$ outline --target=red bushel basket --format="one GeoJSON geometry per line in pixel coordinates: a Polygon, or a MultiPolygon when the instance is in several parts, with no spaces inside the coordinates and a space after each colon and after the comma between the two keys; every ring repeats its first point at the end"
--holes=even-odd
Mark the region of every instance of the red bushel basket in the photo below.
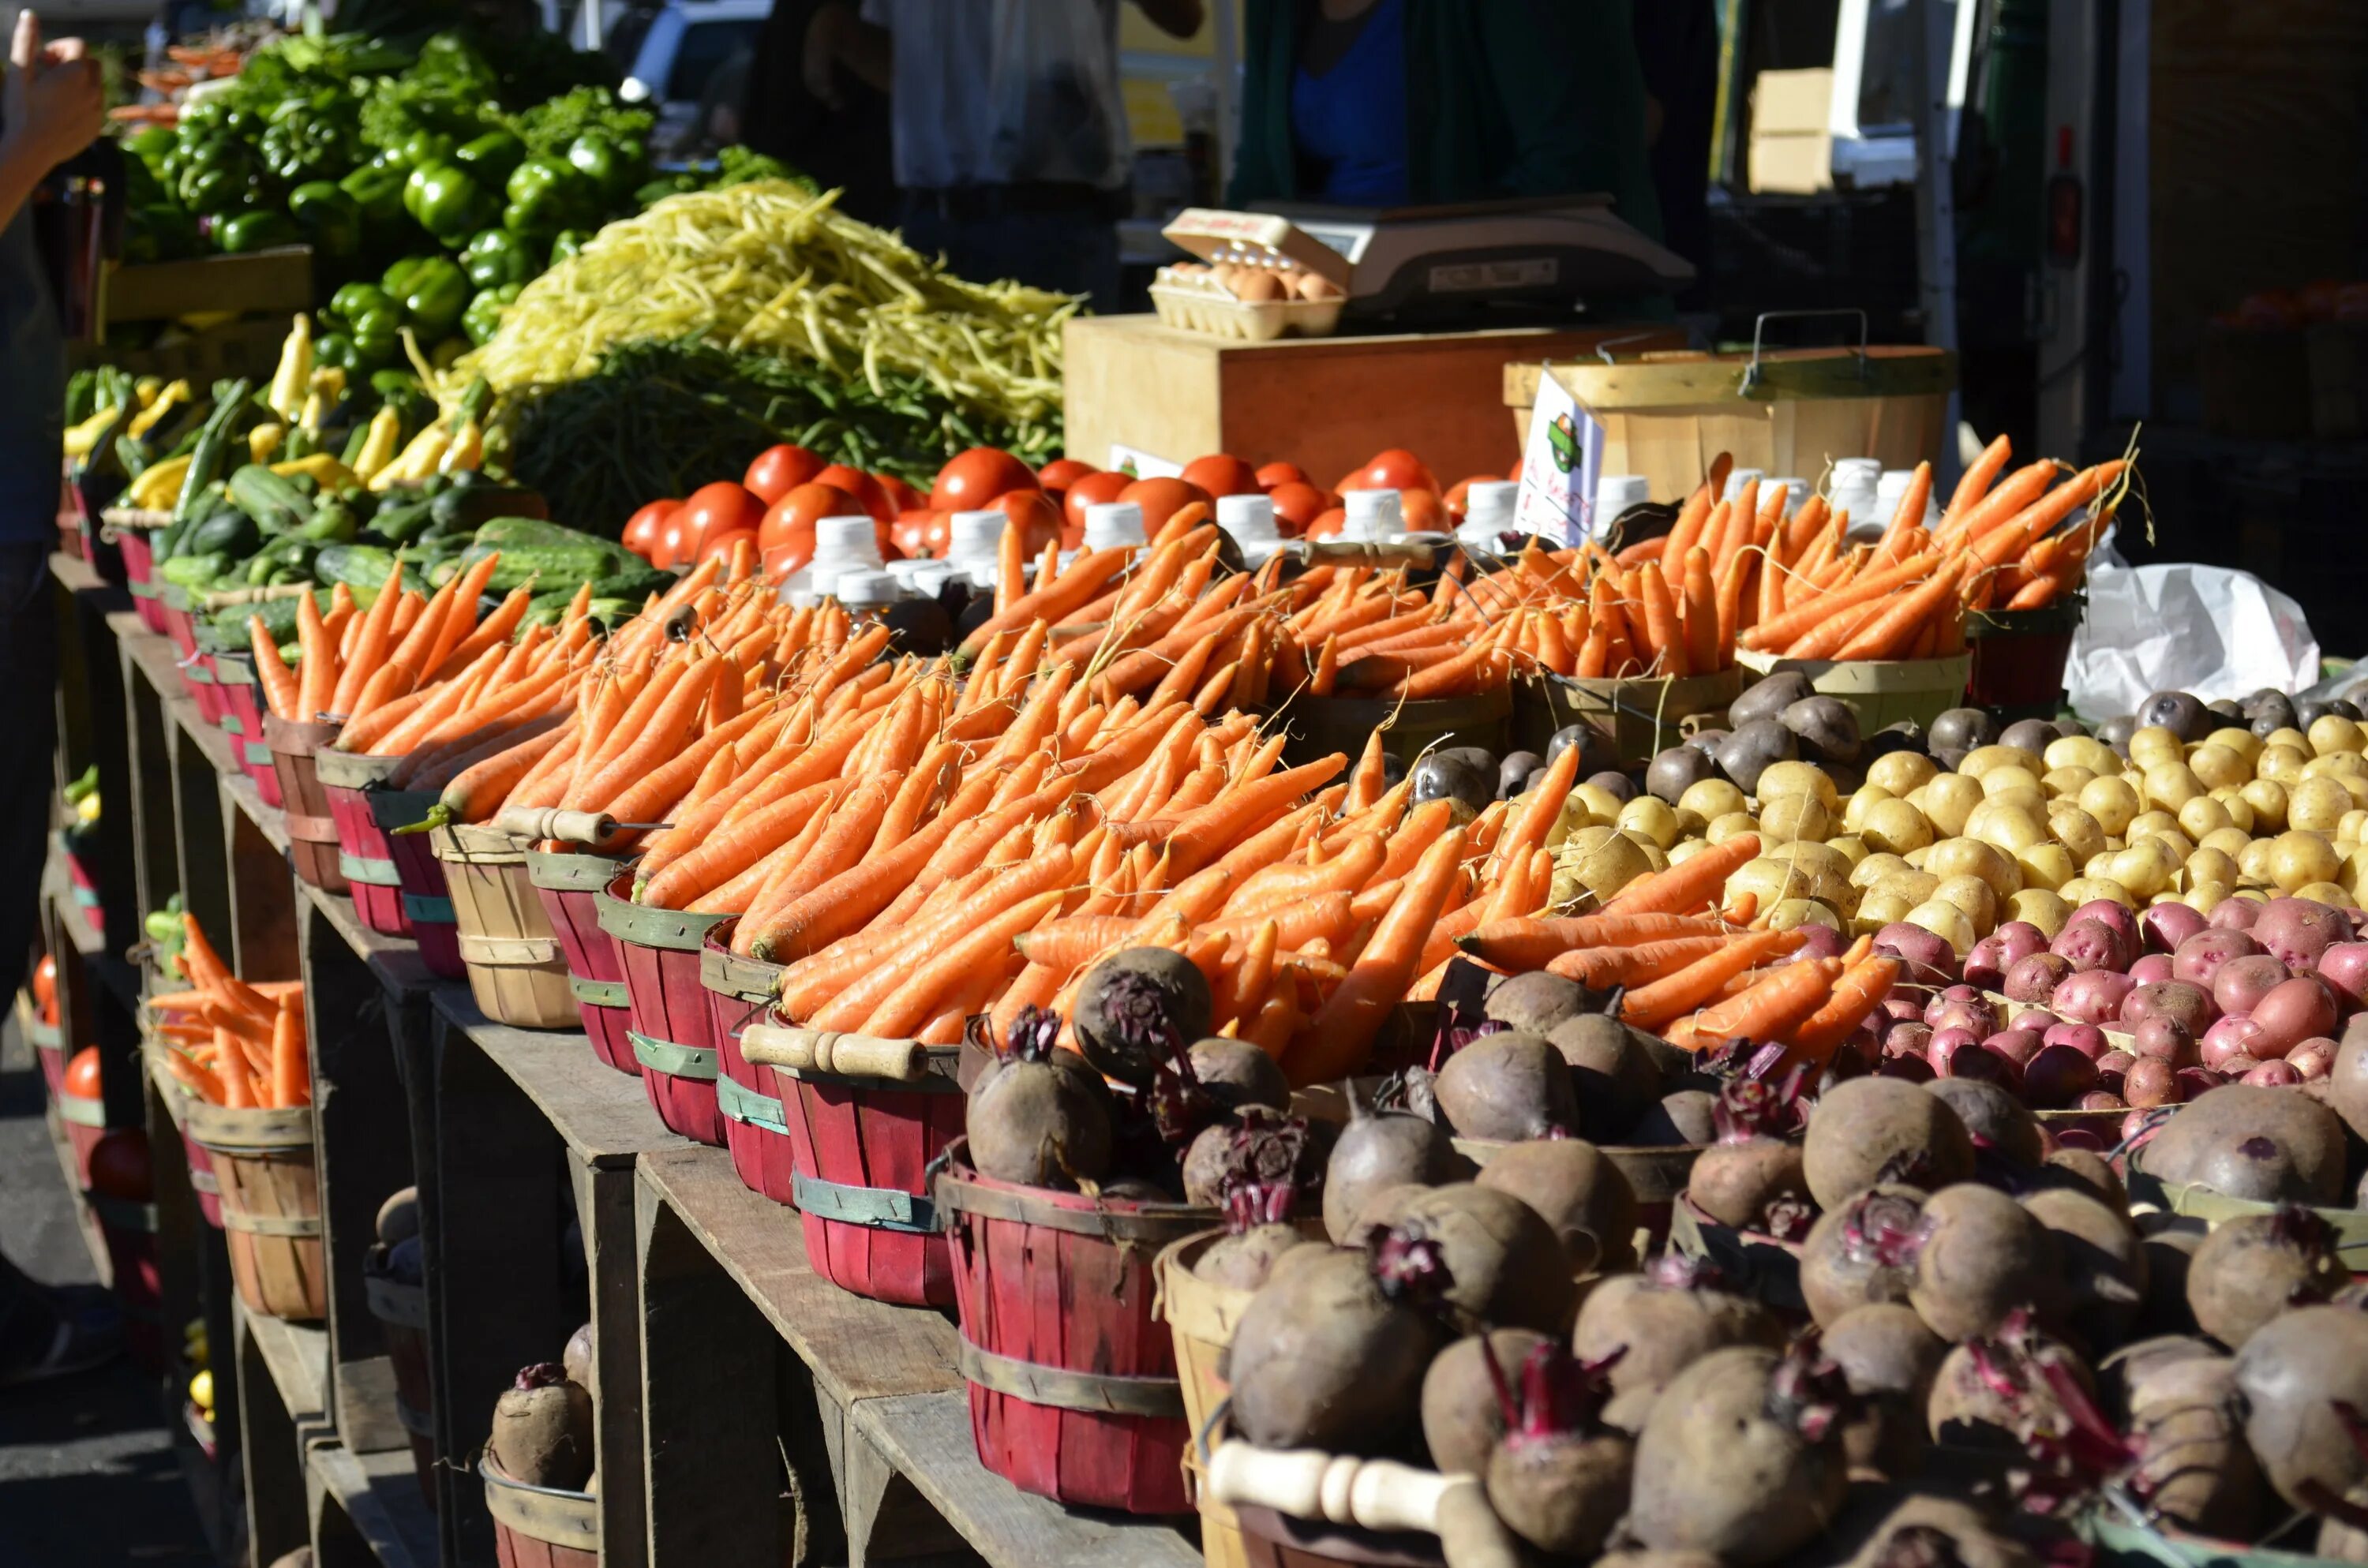
{"type": "Polygon", "coordinates": [[[359,918],[367,928],[382,935],[409,938],[414,933],[402,893],[401,877],[393,862],[391,839],[378,821],[370,794],[402,764],[402,757],[356,755],[325,745],[313,752],[314,774],[324,791],[339,847],[337,867],[347,881],[359,918]]]}
{"type": "Polygon", "coordinates": [[[124,1318],[126,1348],[137,1364],[153,1374],[164,1371],[168,1362],[165,1351],[155,1206],[151,1202],[133,1201],[92,1191],[84,1196],[99,1225],[109,1258],[112,1287],[124,1318]]]}
{"type": "Polygon", "coordinates": [[[1190,1508],[1181,1464],[1190,1438],[1169,1326],[1157,1319],[1155,1258],[1166,1245],[1220,1222],[1214,1208],[1105,1199],[995,1181],[969,1168],[965,1141],[954,1141],[934,1187],[936,1201],[950,1239],[961,1334],[960,1360],[967,1382],[974,1445],[985,1466],[1020,1488],[1065,1505],[1164,1516],[1190,1508]]]}
{"type": "Polygon", "coordinates": [[[630,1038],[631,1012],[619,942],[603,927],[598,901],[612,881],[621,882],[630,893],[630,871],[620,876],[617,858],[577,850],[537,849],[527,854],[528,875],[543,904],[568,967],[570,990],[597,1057],[608,1066],[637,1076],[641,1072],[630,1038]]]}
{"type": "Polygon", "coordinates": [[[374,1246],[364,1259],[365,1300],[370,1313],[381,1325],[393,1376],[395,1415],[408,1436],[416,1477],[423,1497],[431,1510],[436,1507],[433,1400],[427,1339],[427,1316],[424,1286],[401,1280],[388,1271],[385,1246],[374,1246]]]}
{"type": "Polygon", "coordinates": [[[265,737],[272,751],[283,797],[291,861],[297,875],[310,884],[334,893],[348,892],[348,885],[340,867],[337,827],[317,772],[316,757],[332,746],[342,726],[336,724],[288,721],[270,714],[264,719],[265,737]]]}
{"type": "Polygon", "coordinates": [[[2054,718],[2061,709],[2066,694],[2064,676],[2070,650],[2085,612],[2085,595],[2072,594],[2036,610],[1982,610],[1966,615],[1966,632],[1971,661],[1965,701],[1973,705],[1999,709],[2009,718],[2054,718]]]}
{"type": "Polygon", "coordinates": [[[405,915],[424,963],[438,978],[453,982],[467,979],[467,967],[460,953],[458,929],[443,863],[436,857],[432,835],[397,831],[421,823],[438,797],[431,791],[374,790],[365,792],[372,815],[387,844],[389,858],[396,873],[405,915]]]}
{"type": "Polygon", "coordinates": [[[724,1121],[719,1107],[717,1042],[706,993],[700,983],[700,952],[707,931],[727,916],[656,908],[632,903],[616,894],[631,891],[628,881],[620,891],[615,884],[597,896],[599,925],[617,943],[622,961],[631,1015],[628,1037],[649,1098],[666,1128],[687,1138],[718,1147],[725,1146],[724,1121]]]}
{"type": "Polygon", "coordinates": [[[224,707],[217,724],[233,737],[242,769],[254,783],[267,804],[279,808],[283,803],[270,748],[263,737],[265,705],[250,656],[226,653],[213,655],[213,667],[224,707]]]}
{"type": "Polygon", "coordinates": [[[966,1103],[957,1077],[960,1046],[937,1047],[764,1022],[748,1024],[735,1048],[743,1062],[769,1073],[781,1088],[780,1107],[792,1155],[791,1198],[800,1211],[810,1264],[824,1276],[852,1293],[899,1304],[943,1307],[955,1303],[950,1251],[931,1199],[931,1167],[947,1146],[962,1135],[966,1103]]]}
{"type": "Polygon", "coordinates": [[[142,624],[152,633],[165,635],[166,628],[154,572],[154,532],[170,523],[170,512],[111,507],[102,515],[124,562],[128,587],[142,624]]]}
{"type": "Polygon", "coordinates": [[[771,1067],[747,1062],[738,1045],[743,1027],[762,1017],[773,1001],[782,966],[731,952],[731,943],[738,917],[720,921],[704,935],[700,957],[700,981],[707,999],[711,1035],[718,1048],[718,1102],[726,1149],[745,1187],[783,1206],[793,1202],[795,1163],[783,1106],[790,1082],[771,1067]]]}

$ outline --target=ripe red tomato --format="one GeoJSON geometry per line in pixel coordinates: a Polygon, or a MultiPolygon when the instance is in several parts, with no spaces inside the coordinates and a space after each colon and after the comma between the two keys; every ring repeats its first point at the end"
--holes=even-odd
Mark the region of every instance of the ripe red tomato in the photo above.
{"type": "Polygon", "coordinates": [[[659,531],[657,546],[650,559],[654,566],[667,568],[680,565],[694,558],[696,546],[696,533],[692,528],[685,507],[677,506],[665,520],[659,531]]]}
{"type": "Polygon", "coordinates": [[[827,465],[820,455],[802,447],[781,443],[767,449],[751,461],[743,481],[744,486],[769,506],[796,486],[809,482],[827,465]]]}
{"type": "Polygon", "coordinates": [[[1468,512],[1468,496],[1471,486],[1480,483],[1496,483],[1493,475],[1481,474],[1460,480],[1440,497],[1450,516],[1459,524],[1464,519],[1468,512]]]}
{"type": "Polygon", "coordinates": [[[1362,489],[1422,489],[1436,492],[1440,488],[1433,473],[1412,453],[1401,449],[1390,449],[1377,454],[1362,468],[1343,479],[1336,488],[1343,492],[1362,489]]]}
{"type": "Polygon", "coordinates": [[[1081,540],[1087,506],[1113,502],[1134,482],[1130,475],[1116,472],[1096,472],[1075,481],[1061,498],[1064,519],[1064,548],[1075,548],[1081,540]]]}
{"type": "Polygon", "coordinates": [[[1340,533],[1345,524],[1346,515],[1344,508],[1336,506],[1325,511],[1307,527],[1302,537],[1313,540],[1335,537],[1340,533]]]}
{"type": "Polygon", "coordinates": [[[153,1174],[145,1134],[138,1129],[121,1128],[106,1131],[93,1145],[87,1161],[87,1180],[90,1190],[101,1196],[129,1202],[146,1202],[154,1199],[153,1174]]]}
{"type": "Polygon", "coordinates": [[[1020,528],[1023,552],[1031,559],[1040,554],[1048,543],[1058,544],[1064,530],[1063,511],[1052,499],[1040,491],[1014,491],[998,497],[992,509],[1001,510],[1020,528]]]}
{"type": "Polygon", "coordinates": [[[1120,493],[1118,499],[1135,503],[1142,507],[1146,535],[1155,536],[1176,512],[1193,503],[1211,504],[1212,496],[1198,485],[1178,478],[1154,478],[1135,481],[1120,493]]]}
{"type": "Polygon", "coordinates": [[[896,508],[886,489],[872,474],[846,465],[833,464],[817,473],[812,483],[834,486],[854,498],[859,504],[856,510],[868,514],[880,523],[893,522],[896,508]]]}
{"type": "Polygon", "coordinates": [[[801,522],[785,527],[775,533],[773,542],[762,548],[760,559],[762,574],[769,582],[776,583],[810,563],[816,548],[815,531],[811,522],[801,522]]]}
{"type": "Polygon", "coordinates": [[[98,1052],[96,1046],[85,1046],[75,1052],[70,1060],[63,1081],[63,1093],[77,1097],[96,1099],[101,1096],[101,1071],[98,1052]]]}
{"type": "Polygon", "coordinates": [[[753,552],[758,550],[757,529],[733,528],[712,535],[702,544],[699,560],[715,559],[729,566],[734,548],[739,541],[746,540],[753,552]]]}
{"type": "Polygon", "coordinates": [[[1446,531],[1452,528],[1453,522],[1438,494],[1428,489],[1412,489],[1401,492],[1400,502],[1402,524],[1404,531],[1446,531]]]}
{"type": "Polygon", "coordinates": [[[655,552],[658,550],[666,524],[682,504],[678,500],[662,499],[644,505],[631,517],[623,531],[622,541],[625,548],[655,564],[655,552]]]}
{"type": "Polygon", "coordinates": [[[936,558],[941,551],[929,543],[930,524],[940,516],[924,507],[901,511],[891,526],[891,540],[905,558],[928,557],[936,558]]]}
{"type": "Polygon", "coordinates": [[[35,970],[32,981],[33,994],[37,1002],[45,1008],[53,1005],[56,993],[56,961],[53,955],[44,954],[35,970]]]}
{"type": "Polygon", "coordinates": [[[1259,467],[1256,472],[1256,480],[1260,488],[1269,492],[1286,483],[1313,484],[1308,475],[1298,464],[1285,461],[1275,461],[1259,467]]]}
{"type": "Polygon", "coordinates": [[[929,496],[929,505],[935,509],[950,512],[982,509],[1009,491],[1042,488],[1037,477],[1022,461],[997,448],[973,448],[952,458],[939,472],[929,496]]]}
{"type": "Polygon", "coordinates": [[[756,531],[770,574],[773,552],[794,532],[802,531],[809,559],[814,540],[814,524],[823,517],[858,516],[865,512],[860,501],[835,484],[812,483],[792,488],[767,510],[756,531]]]}
{"type": "Polygon", "coordinates": [[[928,505],[927,494],[901,478],[888,472],[878,472],[874,476],[887,493],[898,516],[906,512],[927,509],[928,505]]]}
{"type": "Polygon", "coordinates": [[[1287,537],[1298,537],[1326,511],[1338,504],[1337,500],[1311,484],[1299,482],[1280,483],[1267,493],[1279,529],[1287,537]]]}
{"type": "Polygon", "coordinates": [[[685,500],[679,515],[685,527],[685,548],[676,558],[677,562],[703,559],[708,541],[724,532],[759,528],[768,505],[737,483],[723,481],[702,486],[685,500]]]}
{"type": "Polygon", "coordinates": [[[1219,454],[1198,458],[1187,464],[1180,477],[1187,483],[1195,484],[1212,497],[1232,494],[1257,494],[1266,488],[1259,482],[1258,471],[1242,460],[1228,455],[1219,454]]]}
{"type": "Polygon", "coordinates": [[[1053,495],[1056,500],[1060,499],[1068,488],[1079,480],[1097,472],[1093,465],[1074,459],[1063,458],[1049,462],[1038,471],[1037,478],[1042,488],[1053,495]]]}

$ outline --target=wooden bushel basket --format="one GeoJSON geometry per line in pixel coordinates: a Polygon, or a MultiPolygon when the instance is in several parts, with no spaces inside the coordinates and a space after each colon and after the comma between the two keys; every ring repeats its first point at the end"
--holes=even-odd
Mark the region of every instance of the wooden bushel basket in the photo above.
{"type": "Polygon", "coordinates": [[[930,1166],[964,1129],[966,1101],[957,1078],[960,1046],[932,1047],[766,1023],[748,1025],[735,1048],[744,1062],[768,1069],[780,1085],[792,1158],[791,1199],[799,1210],[809,1259],[821,1275],[851,1293],[899,1304],[949,1307],[956,1303],[950,1253],[930,1193],[930,1166]]]}
{"type": "Polygon", "coordinates": [[[465,824],[436,828],[427,835],[446,874],[456,921],[459,949],[477,1006],[491,1019],[523,1028],[563,1029],[578,1022],[579,1015],[560,947],[541,900],[525,871],[528,841],[497,830],[465,824]]]}
{"type": "Polygon", "coordinates": [[[1353,759],[1360,754],[1370,735],[1379,729],[1385,751],[1408,766],[1433,745],[1475,745],[1499,754],[1508,747],[1513,702],[1508,687],[1500,687],[1468,697],[1402,701],[1385,698],[1299,697],[1282,713],[1290,733],[1284,756],[1296,766],[1338,752],[1353,759]]]}
{"type": "Polygon", "coordinates": [[[58,1024],[42,1021],[33,1008],[20,1002],[19,1019],[21,1029],[35,1051],[48,1092],[53,1096],[62,1095],[66,1061],[62,1027],[58,1024]]]}
{"type": "Polygon", "coordinates": [[[222,1218],[237,1294],[250,1312],[293,1321],[316,1321],[326,1317],[327,1283],[311,1108],[235,1109],[192,1101],[186,1110],[186,1130],[210,1154],[221,1192],[222,1218]]]}
{"type": "Polygon", "coordinates": [[[1326,1568],[1337,1564],[1373,1565],[1377,1568],[1438,1568],[1444,1562],[1509,1564],[1531,1562],[1531,1554],[1496,1516],[1478,1475],[1442,1473],[1388,1460],[1371,1460],[1309,1450],[1262,1450],[1217,1430],[1212,1450],[1204,1433],[1201,1450],[1211,1492],[1235,1511],[1247,1568],[1326,1568]]]}
{"type": "Polygon", "coordinates": [[[598,1502],[592,1494],[533,1486],[509,1478],[487,1454],[478,1465],[486,1486],[486,1510],[494,1522],[499,1568],[599,1568],[598,1502]]]}
{"type": "Polygon", "coordinates": [[[641,1071],[629,1038],[630,1013],[621,958],[616,941],[601,926],[598,903],[603,890],[620,875],[616,858],[576,850],[535,849],[528,851],[527,869],[565,959],[570,986],[585,1030],[598,1059],[609,1067],[638,1076],[641,1071]]]}
{"type": "Polygon", "coordinates": [[[263,721],[266,710],[250,656],[220,653],[213,656],[213,666],[223,699],[223,712],[216,722],[234,739],[242,770],[254,783],[266,804],[280,808],[284,803],[270,748],[263,737],[263,721]]]}
{"type": "Polygon", "coordinates": [[[89,1163],[92,1150],[106,1131],[104,1102],[98,1098],[62,1093],[56,1098],[57,1108],[74,1157],[77,1184],[86,1189],[89,1182],[89,1163]]]}
{"type": "Polygon", "coordinates": [[[649,1098],[666,1126],[679,1135],[720,1148],[725,1145],[724,1123],[718,1102],[718,1051],[707,995],[700,983],[700,952],[706,933],[725,916],[635,905],[618,894],[631,892],[630,872],[598,896],[599,926],[615,940],[622,964],[631,1013],[628,1038],[649,1098]]]}
{"type": "MultiPolygon", "coordinates": [[[[150,1075],[157,1089],[180,1112],[173,1119],[182,1127],[181,1135],[189,1182],[206,1222],[217,1230],[223,1229],[219,1183],[215,1176],[211,1156],[188,1130],[186,1119],[188,1107],[195,1102],[160,1062],[152,1061],[150,1075]]],[[[152,1053],[163,1049],[153,1044],[145,1049],[152,1053]]]]}
{"type": "MultiPolygon", "coordinates": [[[[1205,1430],[1230,1391],[1218,1370],[1242,1312],[1255,1292],[1205,1281],[1192,1275],[1193,1266],[1224,1233],[1222,1229],[1196,1234],[1165,1247],[1156,1260],[1159,1293],[1158,1311],[1170,1326],[1188,1427],[1196,1435],[1205,1430]]],[[[1187,1455],[1195,1503],[1201,1515],[1202,1551],[1208,1568],[1246,1568],[1247,1561],[1241,1529],[1233,1509],[1207,1489],[1196,1445],[1187,1455]]]]}
{"type": "Polygon", "coordinates": [[[402,764],[402,757],[356,755],[324,746],[313,756],[316,777],[322,785],[339,844],[339,866],[363,926],[382,935],[407,938],[413,935],[387,834],[380,825],[368,795],[402,764]]]}
{"type": "Polygon", "coordinates": [[[1869,733],[1907,720],[1927,728],[1941,713],[1962,704],[1973,657],[1968,653],[1918,660],[1803,660],[1744,650],[1736,657],[1754,679],[1782,670],[1798,670],[1807,676],[1816,693],[1835,697],[1851,709],[1862,733],[1869,733]]]}
{"type": "Polygon", "coordinates": [[[974,1446],[984,1465],[1020,1488],[1064,1505],[1162,1516],[1189,1509],[1181,1462],[1190,1439],[1171,1334],[1157,1318],[1154,1260],[1159,1249],[1215,1223],[1213,1209],[1094,1199],[994,1181],[968,1167],[964,1141],[954,1142],[934,1192],[949,1234],[974,1446]]]}
{"type": "Polygon", "coordinates": [[[395,869],[405,916],[424,963],[438,979],[465,979],[468,971],[460,955],[458,931],[445,873],[428,834],[396,831],[421,823],[438,797],[431,791],[373,790],[364,795],[374,820],[388,846],[389,859],[395,869]]]}
{"type": "Polygon", "coordinates": [[[315,754],[330,746],[342,727],[336,724],[302,722],[268,715],[263,720],[264,737],[271,750],[286,812],[286,824],[290,839],[290,858],[299,878],[329,892],[347,892],[348,886],[339,863],[339,845],[336,823],[316,769],[315,754]]]}
{"type": "Polygon", "coordinates": [[[795,1163],[783,1102],[794,1091],[790,1080],[770,1067],[748,1062],[740,1051],[741,1031],[771,1006],[782,966],[733,953],[730,946],[737,917],[730,917],[709,928],[701,945],[700,976],[707,1005],[710,1036],[716,1043],[718,1074],[716,1086],[725,1147],[744,1187],[779,1204],[793,1202],[795,1163]]]}
{"type": "Polygon", "coordinates": [[[1734,668],[1687,678],[1578,679],[1545,674],[1518,677],[1513,684],[1513,744],[1543,755],[1554,733],[1573,723],[1587,722],[1612,738],[1622,757],[1644,760],[1682,741],[1681,721],[1706,713],[1723,714],[1744,687],[1743,671],[1734,668]]]}
{"type": "Polygon", "coordinates": [[[381,1324],[394,1379],[395,1415],[409,1437],[417,1482],[430,1510],[436,1507],[433,1392],[430,1376],[427,1308],[424,1287],[404,1283],[379,1272],[381,1248],[374,1248],[365,1263],[365,1298],[370,1313],[381,1324]]]}
{"type": "Polygon", "coordinates": [[[86,1191],[82,1195],[98,1223],[109,1256],[111,1285],[124,1319],[127,1351],[144,1370],[161,1373],[168,1364],[163,1330],[161,1280],[154,1205],[86,1191]]]}

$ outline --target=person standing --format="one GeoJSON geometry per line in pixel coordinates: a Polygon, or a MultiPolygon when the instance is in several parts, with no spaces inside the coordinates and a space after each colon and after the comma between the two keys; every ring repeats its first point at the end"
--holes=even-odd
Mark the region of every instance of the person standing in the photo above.
{"type": "MultiPolygon", "coordinates": [[[[845,0],[819,6],[807,31],[803,75],[810,92],[827,104],[843,102],[848,75],[888,94],[905,239],[922,254],[941,253],[957,274],[980,282],[1008,278],[1040,288],[1088,295],[1103,310],[1115,308],[1119,281],[1116,222],[1130,210],[1131,158],[1118,70],[1118,0],[861,0],[860,11],[845,0]]],[[[1132,0],[1152,23],[1175,38],[1190,37],[1202,25],[1203,0],[1132,0]]]]}
{"type": "MultiPolygon", "coordinates": [[[[38,920],[40,882],[52,813],[56,629],[46,560],[56,545],[66,370],[61,319],[35,239],[32,197],[50,171],[86,148],[103,127],[103,99],[98,69],[76,39],[42,44],[39,19],[27,8],[17,13],[0,94],[0,685],[22,721],[0,765],[0,995],[13,994],[23,982],[38,920]]],[[[77,1313],[0,1256],[0,1388],[79,1370],[108,1359],[120,1346],[120,1322],[105,1308],[77,1313]]]]}

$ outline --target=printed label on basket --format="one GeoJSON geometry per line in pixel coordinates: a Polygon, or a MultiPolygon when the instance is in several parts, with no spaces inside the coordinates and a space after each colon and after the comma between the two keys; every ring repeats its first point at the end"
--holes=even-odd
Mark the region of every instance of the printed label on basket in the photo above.
{"type": "Polygon", "coordinates": [[[1587,413],[1551,371],[1550,364],[1541,375],[1522,460],[1516,505],[1515,523],[1517,529],[1567,543],[1583,537],[1595,537],[1599,531],[1593,513],[1593,494],[1601,466],[1605,439],[1604,428],[1587,413]]]}
{"type": "Polygon", "coordinates": [[[1139,478],[1180,477],[1185,464],[1114,441],[1110,448],[1108,466],[1111,471],[1131,472],[1139,478]]]}

